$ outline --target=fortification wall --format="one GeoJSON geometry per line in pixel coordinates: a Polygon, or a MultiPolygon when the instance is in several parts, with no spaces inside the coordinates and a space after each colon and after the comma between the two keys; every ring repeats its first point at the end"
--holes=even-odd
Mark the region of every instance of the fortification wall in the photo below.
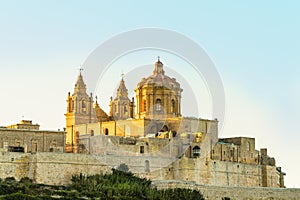
{"type": "MultiPolygon", "coordinates": [[[[198,184],[220,186],[240,186],[255,187],[259,187],[263,186],[262,171],[262,165],[240,163],[221,161],[208,160],[205,158],[199,158],[195,159],[184,157],[169,165],[148,175],[149,178],[153,180],[179,180],[192,181],[198,184]]],[[[280,187],[279,182],[279,177],[276,171],[276,167],[270,166],[266,166],[266,172],[265,177],[267,180],[267,187],[280,187]]]]}
{"type": "Polygon", "coordinates": [[[0,155],[0,179],[4,179],[8,177],[15,177],[15,179],[19,180],[24,177],[28,177],[32,178],[29,173],[30,171],[30,164],[29,166],[30,160],[30,154],[17,153],[7,152],[1,152],[0,155]]]}
{"type": "Polygon", "coordinates": [[[110,172],[112,168],[103,164],[93,156],[86,155],[80,154],[60,154],[42,153],[38,153],[34,155],[33,154],[35,166],[33,179],[39,183],[59,185],[64,185],[70,183],[72,175],[81,173],[86,174],[96,174],[110,172]]]}
{"type": "MultiPolygon", "coordinates": [[[[214,161],[203,159],[193,159],[184,157],[168,165],[156,170],[148,172],[141,170],[145,168],[145,163],[141,161],[141,157],[128,157],[129,169],[133,171],[138,170],[137,175],[155,180],[154,185],[161,189],[165,188],[186,187],[200,190],[209,199],[220,199],[223,197],[228,197],[232,199],[300,199],[300,189],[279,189],[258,187],[261,182],[261,166],[248,164],[219,161],[214,161]],[[175,180],[183,180],[181,181],[173,181],[175,180]]],[[[0,161],[0,178],[13,177],[19,180],[23,177],[28,177],[39,183],[59,185],[64,185],[70,183],[72,174],[93,174],[109,172],[113,166],[108,166],[104,164],[105,162],[101,156],[78,154],[50,153],[38,153],[34,154],[26,153],[21,153],[1,152],[0,161]]],[[[268,184],[273,187],[277,187],[277,180],[275,176],[276,172],[275,167],[268,166],[267,169],[268,184]]],[[[157,159],[152,162],[149,157],[150,169],[159,163],[157,159]]],[[[121,163],[121,157],[115,157],[115,164],[121,163]]]]}
{"type": "Polygon", "coordinates": [[[34,180],[38,183],[50,184],[57,185],[65,185],[71,182],[71,178],[73,174],[77,174],[81,173],[86,174],[94,174],[110,172],[112,168],[103,164],[93,156],[80,154],[51,153],[36,153],[32,154],[28,153],[21,153],[1,152],[0,161],[0,178],[4,179],[8,177],[13,177],[18,180],[24,177],[28,177],[34,180]]]}
{"type": "Polygon", "coordinates": [[[28,177],[33,179],[40,183],[51,184],[66,184],[70,181],[72,174],[84,173],[85,174],[92,174],[110,171],[110,169],[119,165],[122,163],[126,163],[131,171],[145,177],[155,180],[180,180],[193,181],[198,184],[220,186],[239,186],[258,187],[262,186],[264,176],[266,180],[267,187],[278,187],[279,178],[275,167],[269,166],[265,166],[266,174],[262,177],[262,166],[260,165],[208,160],[205,158],[199,158],[195,159],[184,157],[180,159],[176,160],[168,158],[147,155],[141,156],[92,155],[80,154],[48,153],[47,152],[30,154],[2,152],[0,159],[1,164],[0,169],[0,178],[13,176],[17,179],[24,177],[28,177]]]}
{"type": "Polygon", "coordinates": [[[238,200],[242,199],[253,200],[267,200],[271,199],[290,200],[298,200],[300,197],[300,189],[292,188],[277,188],[255,187],[233,187],[217,186],[213,186],[201,185],[190,182],[184,181],[178,181],[171,180],[167,181],[153,181],[152,184],[159,189],[185,188],[194,189],[200,191],[206,199],[213,200],[222,200],[222,198],[227,197],[231,200],[238,200]]]}

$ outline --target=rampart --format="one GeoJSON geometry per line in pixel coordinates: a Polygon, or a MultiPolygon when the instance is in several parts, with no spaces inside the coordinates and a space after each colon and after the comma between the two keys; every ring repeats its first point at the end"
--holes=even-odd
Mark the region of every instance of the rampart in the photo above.
{"type": "MultiPolygon", "coordinates": [[[[150,172],[141,170],[146,167],[144,162],[140,162],[141,158],[137,156],[127,158],[129,169],[133,171],[138,170],[134,174],[152,179],[154,185],[160,189],[181,187],[196,189],[202,192],[207,199],[222,199],[222,197],[228,197],[231,199],[300,199],[300,189],[268,188],[262,187],[258,187],[261,181],[261,170],[259,165],[254,165],[221,161],[208,161],[204,159],[193,159],[184,157],[168,165],[150,172]]],[[[0,178],[13,177],[19,180],[23,177],[28,177],[39,183],[55,185],[65,185],[70,183],[72,175],[81,173],[90,175],[95,174],[111,172],[112,165],[106,165],[103,158],[94,155],[78,154],[56,153],[47,152],[43,153],[23,153],[1,152],[0,157],[0,178]]],[[[273,175],[272,170],[276,167],[271,167],[269,175],[270,187],[276,187],[277,179],[272,179],[273,175]]],[[[111,157],[111,161],[116,165],[123,160],[119,157],[111,157]]],[[[150,166],[152,161],[149,157],[150,166]]]]}
{"type": "Polygon", "coordinates": [[[200,191],[206,199],[213,200],[219,200],[226,199],[225,197],[231,200],[269,200],[273,199],[288,200],[298,200],[300,197],[300,189],[294,188],[277,188],[255,187],[236,187],[214,186],[200,185],[192,182],[184,181],[179,181],[170,180],[166,181],[153,181],[152,184],[159,189],[185,188],[194,189],[200,191]]]}

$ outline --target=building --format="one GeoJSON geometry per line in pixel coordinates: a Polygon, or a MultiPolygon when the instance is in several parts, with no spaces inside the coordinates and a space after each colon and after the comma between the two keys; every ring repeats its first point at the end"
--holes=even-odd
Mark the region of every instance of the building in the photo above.
{"type": "Polygon", "coordinates": [[[218,138],[218,120],[184,117],[181,113],[181,101],[182,89],[176,79],[166,75],[162,63],[158,57],[152,75],[138,82],[135,91],[135,97],[129,97],[124,78],[121,79],[115,98],[111,97],[109,103],[109,114],[105,113],[96,100],[94,103],[92,93],[88,96],[81,72],[79,75],[72,95],[68,94],[67,102],[66,125],[67,129],[66,152],[81,153],[94,155],[108,166],[114,167],[120,165],[122,161],[127,164],[131,171],[155,180],[186,180],[205,185],[263,187],[284,187],[284,174],[280,167],[276,167],[274,158],[268,157],[266,149],[255,150],[255,138],[238,137],[234,138],[218,138]]]}
{"type": "Polygon", "coordinates": [[[65,141],[66,131],[57,131],[39,130],[40,125],[36,124],[32,124],[32,121],[28,120],[22,120],[20,123],[0,128],[0,147],[1,151],[22,152],[32,152],[30,153],[39,152],[65,152],[65,141]]]}
{"type": "Polygon", "coordinates": [[[136,97],[136,104],[133,96],[130,100],[123,76],[120,82],[115,99],[111,96],[109,106],[109,114],[106,114],[99,106],[97,100],[94,103],[92,94],[88,95],[86,89],[81,72],[79,75],[72,96],[69,91],[67,102],[66,125],[67,135],[67,139],[66,143],[68,152],[76,152],[78,139],[80,135],[90,134],[95,135],[101,134],[114,136],[129,137],[147,137],[161,132],[170,131],[175,134],[188,133],[196,133],[200,132],[212,137],[213,142],[217,142],[218,120],[213,120],[190,118],[181,116],[181,94],[182,90],[179,83],[175,79],[166,75],[163,67],[163,63],[158,59],[154,66],[153,74],[148,77],[141,80],[135,89],[136,97]]]}

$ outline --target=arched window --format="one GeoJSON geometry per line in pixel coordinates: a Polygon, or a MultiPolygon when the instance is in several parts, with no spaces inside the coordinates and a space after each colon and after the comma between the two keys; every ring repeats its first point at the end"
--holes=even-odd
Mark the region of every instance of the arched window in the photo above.
{"type": "Polygon", "coordinates": [[[201,151],[200,153],[201,150],[199,146],[195,146],[194,148],[193,146],[193,157],[200,157],[200,155],[201,151]]]}
{"type": "Polygon", "coordinates": [[[108,135],[109,133],[108,127],[107,129],[106,127],[104,133],[105,131],[105,135],[108,135]]]}
{"type": "Polygon", "coordinates": [[[83,109],[86,108],[86,101],[84,100],[82,100],[82,107],[83,109]]]}
{"type": "Polygon", "coordinates": [[[86,112],[86,100],[82,100],[81,105],[83,113],[84,112],[86,112]]]}
{"type": "Polygon", "coordinates": [[[171,113],[175,113],[175,109],[176,111],[175,106],[175,101],[176,100],[172,99],[171,104],[171,113]]]}
{"type": "Polygon", "coordinates": [[[161,102],[162,104],[161,100],[162,99],[156,99],[155,110],[159,112],[160,111],[162,110],[162,107],[161,102]]]}
{"type": "Polygon", "coordinates": [[[250,142],[247,142],[247,146],[246,147],[247,151],[250,151],[250,142]]]}

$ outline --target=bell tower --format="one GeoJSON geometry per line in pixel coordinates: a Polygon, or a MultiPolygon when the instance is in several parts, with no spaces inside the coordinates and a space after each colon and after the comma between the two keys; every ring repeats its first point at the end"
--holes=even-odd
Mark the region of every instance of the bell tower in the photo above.
{"type": "Polygon", "coordinates": [[[81,124],[93,123],[97,122],[96,113],[95,115],[95,110],[93,107],[94,101],[93,103],[93,99],[92,92],[89,96],[86,91],[86,86],[83,80],[82,73],[81,74],[82,69],[80,69],[80,72],[75,85],[73,94],[69,93],[68,92],[67,103],[67,111],[65,115],[66,117],[66,129],[67,133],[66,142],[67,144],[74,145],[76,144],[76,140],[73,139],[77,137],[77,134],[74,130],[74,126],[81,124]]]}
{"type": "Polygon", "coordinates": [[[111,96],[109,107],[110,105],[110,116],[116,120],[121,120],[131,118],[135,117],[134,116],[134,100],[133,98],[131,102],[129,98],[128,97],[128,91],[125,85],[124,79],[123,76],[124,76],[122,73],[122,78],[120,82],[120,84],[117,90],[117,95],[115,99],[113,101],[113,98],[111,96]]]}

